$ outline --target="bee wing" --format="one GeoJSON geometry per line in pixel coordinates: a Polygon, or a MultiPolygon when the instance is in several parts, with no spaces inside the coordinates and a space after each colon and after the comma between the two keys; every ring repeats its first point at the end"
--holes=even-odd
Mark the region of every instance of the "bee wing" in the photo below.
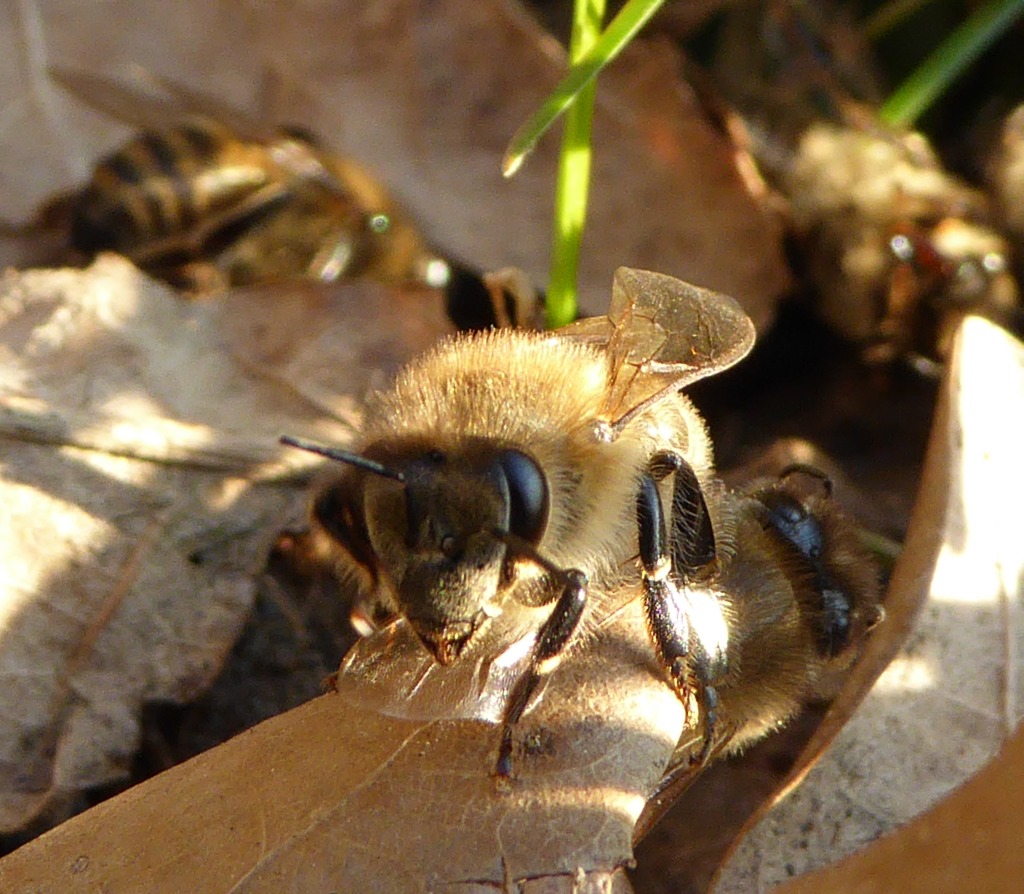
{"type": "Polygon", "coordinates": [[[148,94],[122,83],[98,75],[51,66],[49,76],[63,89],[89,107],[129,126],[146,129],[161,129],[180,122],[189,111],[168,97],[148,94]]]}
{"type": "Polygon", "coordinates": [[[125,124],[147,130],[159,130],[179,125],[191,118],[215,122],[241,141],[262,144],[269,155],[290,180],[289,189],[318,189],[347,206],[352,204],[352,196],[336,169],[317,148],[315,138],[310,135],[267,127],[230,105],[165,77],[142,71],[142,77],[163,94],[147,93],[125,84],[97,75],[55,67],[48,70],[54,81],[85,104],[125,124]]]}
{"type": "Polygon", "coordinates": [[[200,117],[210,119],[223,125],[239,138],[256,141],[278,140],[279,135],[238,110],[205,94],[180,85],[169,79],[143,71],[143,79],[161,92],[144,92],[138,88],[98,75],[51,66],[49,76],[66,91],[90,107],[130,126],[146,129],[160,129],[179,124],[188,117],[200,117]]]}
{"type": "Polygon", "coordinates": [[[298,180],[314,184],[338,198],[351,202],[351,193],[332,164],[326,162],[318,148],[316,136],[302,128],[270,128],[259,123],[251,117],[209,95],[185,86],[163,76],[150,74],[149,78],[177,101],[183,109],[216,120],[230,128],[237,136],[250,141],[264,143],[277,164],[298,180]]]}
{"type": "Polygon", "coordinates": [[[253,116],[246,114],[235,107],[201,91],[195,90],[166,77],[148,72],[146,78],[160,87],[179,107],[192,113],[216,120],[227,126],[238,136],[245,139],[260,142],[270,142],[280,138],[280,134],[273,128],[261,123],[253,116]]]}
{"type": "Polygon", "coordinates": [[[655,791],[649,798],[633,830],[633,846],[639,844],[668,811],[710,765],[727,752],[728,737],[724,737],[713,747],[702,762],[692,762],[691,757],[700,750],[703,740],[700,734],[690,731],[677,745],[676,751],[655,791]]]}
{"type": "Polygon", "coordinates": [[[439,665],[426,651],[406,621],[399,619],[359,641],[345,657],[334,682],[336,690],[351,701],[391,716],[417,720],[456,719],[478,719],[497,724],[501,721],[512,686],[526,667],[535,638],[534,631],[495,654],[484,640],[474,655],[448,666],[439,665]]]}
{"type": "Polygon", "coordinates": [[[608,316],[581,320],[557,331],[557,336],[606,348],[611,366],[611,384],[602,414],[614,433],[621,429],[632,417],[668,393],[675,392],[693,382],[732,366],[750,352],[755,340],[754,325],[738,303],[726,295],[691,285],[663,274],[622,267],[615,272],[611,305],[608,316]]]}

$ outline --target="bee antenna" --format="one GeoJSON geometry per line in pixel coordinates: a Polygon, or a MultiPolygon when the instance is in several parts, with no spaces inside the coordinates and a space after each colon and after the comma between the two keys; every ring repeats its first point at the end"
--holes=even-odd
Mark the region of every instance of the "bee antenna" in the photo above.
{"type": "Polygon", "coordinates": [[[778,474],[779,480],[784,480],[792,476],[802,474],[818,481],[821,485],[826,497],[831,498],[833,494],[833,481],[826,473],[814,466],[805,463],[797,462],[787,464],[778,474]]]}
{"type": "Polygon", "coordinates": [[[293,447],[351,465],[377,475],[395,480],[401,483],[405,483],[405,476],[402,472],[391,469],[375,461],[357,454],[323,445],[286,435],[280,437],[279,442],[284,445],[293,447]]]}

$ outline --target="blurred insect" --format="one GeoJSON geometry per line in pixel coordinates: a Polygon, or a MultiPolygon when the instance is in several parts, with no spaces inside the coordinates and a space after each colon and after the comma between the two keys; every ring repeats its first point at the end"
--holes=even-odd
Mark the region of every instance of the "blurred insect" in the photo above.
{"type": "Polygon", "coordinates": [[[722,122],[739,150],[743,168],[758,171],[751,179],[755,193],[773,192],[768,205],[782,213],[797,250],[797,265],[808,276],[818,314],[842,335],[863,345],[867,361],[885,363],[905,358],[928,370],[944,357],[957,323],[967,313],[979,314],[1017,330],[1023,322],[1018,284],[1011,268],[1012,248],[998,227],[997,216],[986,196],[946,170],[921,134],[888,129],[876,116],[879,92],[863,37],[834,4],[804,4],[786,0],[763,0],[731,6],[723,15],[710,76],[695,78],[712,116],[722,122]]]}
{"type": "Polygon", "coordinates": [[[1024,105],[1018,105],[1005,118],[1001,124],[1000,131],[991,149],[986,169],[986,179],[996,199],[1000,214],[1018,249],[1024,245],[1024,105]]]}
{"type": "Polygon", "coordinates": [[[118,251],[144,269],[173,283],[202,293],[227,286],[300,278],[331,281],[344,277],[366,277],[390,284],[443,287],[449,279],[448,263],[431,250],[408,215],[370,174],[350,160],[327,151],[311,133],[295,128],[266,129],[215,100],[163,78],[152,78],[164,95],[144,94],[102,77],[60,70],[51,72],[56,81],[87,104],[141,130],[95,166],[89,183],[61,203],[66,206],[72,247],[88,256],[103,250],[118,251]]]}
{"type": "Polygon", "coordinates": [[[865,360],[886,363],[905,357],[926,371],[947,355],[958,322],[969,313],[983,315],[1008,328],[1019,329],[1022,321],[1019,288],[1011,266],[1011,245],[993,225],[986,197],[943,170],[929,148],[914,135],[880,135],[816,124],[805,133],[785,181],[796,235],[807,249],[808,270],[819,290],[818,313],[840,333],[863,344],[865,360]]]}
{"type": "Polygon", "coordinates": [[[754,343],[754,326],[733,300],[662,275],[623,268],[616,273],[610,312],[549,334],[506,329],[452,339],[407,365],[390,388],[371,397],[357,454],[287,438],[283,442],[347,463],[343,476],[315,495],[310,516],[324,549],[357,592],[353,621],[366,637],[343,664],[336,685],[369,685],[378,709],[405,717],[480,717],[502,725],[495,773],[510,776],[517,726],[544,678],[570,648],[625,604],[641,598],[658,662],[686,708],[693,736],[679,747],[696,767],[773,729],[795,712],[826,671],[848,661],[877,612],[876,572],[820,477],[800,468],[740,491],[730,491],[713,475],[710,442],[702,420],[680,388],[739,362],[754,343]],[[421,667],[394,660],[412,641],[422,657],[421,667]]]}

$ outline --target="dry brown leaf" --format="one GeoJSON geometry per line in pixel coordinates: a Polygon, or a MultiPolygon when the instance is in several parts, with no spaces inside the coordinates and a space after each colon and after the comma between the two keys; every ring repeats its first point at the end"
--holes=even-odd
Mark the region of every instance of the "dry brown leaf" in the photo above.
{"type": "Polygon", "coordinates": [[[384,290],[381,286],[365,281],[322,286],[299,283],[287,287],[273,286],[232,290],[216,300],[210,310],[228,354],[236,364],[267,382],[276,382],[298,395],[315,410],[355,425],[362,397],[372,388],[383,386],[405,359],[432,346],[441,336],[454,332],[437,292],[425,290],[384,290]]]}
{"type": "MultiPolygon", "coordinates": [[[[790,877],[830,863],[901,826],[930,807],[992,759],[1024,715],[1024,698],[1016,681],[1024,654],[1021,619],[1024,575],[1024,555],[1007,511],[1024,500],[1024,481],[1017,461],[1024,446],[1024,425],[1020,411],[1024,396],[1024,349],[1004,331],[979,318],[970,318],[961,330],[937,414],[918,501],[907,542],[890,588],[886,626],[895,627],[904,644],[832,747],[799,788],[743,840],[715,890],[720,891],[764,891],[790,877]]],[[[892,636],[873,641],[851,684],[853,695],[888,660],[892,636]]]]}
{"type": "Polygon", "coordinates": [[[898,890],[902,894],[961,894],[968,891],[983,891],[987,894],[1017,894],[1024,871],[1024,851],[1020,846],[1021,806],[1024,802],[1024,729],[1018,728],[996,759],[936,807],[906,827],[827,870],[813,873],[780,888],[780,894],[813,894],[824,890],[833,894],[882,894],[898,890]]]}
{"type": "MultiPolygon", "coordinates": [[[[445,250],[484,269],[519,266],[540,284],[546,281],[551,235],[551,199],[558,142],[554,134],[543,140],[522,170],[511,181],[502,180],[497,163],[516,128],[535,110],[565,70],[565,54],[513,0],[479,2],[394,0],[387,4],[291,5],[285,22],[266,17],[265,53],[285,62],[292,76],[317,88],[325,132],[344,134],[343,148],[379,164],[387,182],[409,201],[429,233],[445,250]],[[310,34],[331,36],[311,45],[310,34]]],[[[645,48],[629,54],[602,79],[594,122],[595,157],[591,201],[580,265],[580,302],[585,313],[603,314],[611,273],[622,264],[665,272],[735,296],[759,326],[766,323],[788,279],[780,248],[781,233],[747,194],[732,164],[731,147],[706,124],[665,53],[645,48]]]]}
{"type": "Polygon", "coordinates": [[[497,727],[480,721],[417,721],[385,717],[335,692],[284,714],[71,820],[0,861],[0,889],[20,890],[31,880],[35,892],[145,890],[153,893],[298,891],[467,892],[514,890],[512,882],[527,881],[524,891],[588,891],[629,891],[620,869],[630,860],[632,825],[659,777],[683,728],[683,708],[654,665],[637,600],[585,650],[564,662],[552,676],[541,702],[522,722],[515,761],[516,779],[501,785],[490,776],[497,752],[497,727]]]}
{"type": "MultiPolygon", "coordinates": [[[[232,4],[179,3],[171,7],[156,0],[115,0],[98,7],[69,0],[27,0],[0,23],[0,46],[11,51],[0,58],[0,111],[17,126],[0,129],[6,217],[24,221],[48,194],[81,183],[96,158],[125,136],[125,130],[68,98],[46,77],[48,63],[129,80],[138,65],[193,86],[246,110],[254,108],[254,86],[269,66],[308,98],[274,112],[324,135],[330,145],[368,164],[416,214],[428,236],[444,251],[483,270],[520,266],[539,284],[547,277],[557,136],[548,136],[522,171],[511,181],[502,180],[498,164],[508,139],[554,85],[565,67],[564,53],[515,2],[504,0],[426,2],[422,0],[264,3],[241,15],[232,4]]],[[[623,264],[666,272],[737,297],[760,327],[766,323],[787,280],[778,230],[748,197],[734,169],[729,145],[706,125],[664,51],[647,49],[631,53],[603,78],[595,121],[596,154],[591,210],[581,263],[581,302],[587,313],[604,313],[613,269],[623,264]]],[[[18,257],[19,246],[9,243],[0,263],[18,257]]]]}
{"type": "Polygon", "coordinates": [[[365,386],[369,364],[389,368],[447,328],[436,293],[416,335],[380,324],[393,310],[394,292],[368,286],[336,290],[312,314],[307,296],[279,296],[283,308],[298,300],[289,328],[278,313],[277,358],[250,353],[262,367],[257,378],[233,360],[223,345],[255,344],[242,329],[245,307],[189,304],[112,255],[85,271],[8,272],[0,283],[0,429],[5,437],[0,479],[2,561],[0,663],[5,679],[0,709],[5,719],[0,744],[0,830],[16,830],[46,809],[58,817],[80,791],[126,776],[139,736],[138,714],[144,701],[190,701],[209,683],[231,647],[253,599],[254,577],[281,522],[303,515],[310,457],[287,454],[275,443],[282,432],[297,432],[343,442],[352,427],[337,419],[365,386]],[[334,394],[321,387],[317,406],[297,398],[287,359],[300,356],[331,371],[334,394]],[[300,348],[289,343],[315,332],[319,321],[336,333],[349,316],[379,333],[300,348]]]}

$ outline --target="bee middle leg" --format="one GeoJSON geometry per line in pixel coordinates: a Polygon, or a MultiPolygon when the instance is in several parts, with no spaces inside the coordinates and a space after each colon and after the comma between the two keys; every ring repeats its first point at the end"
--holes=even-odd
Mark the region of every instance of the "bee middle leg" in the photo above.
{"type": "Polygon", "coordinates": [[[638,538],[644,590],[644,610],[648,628],[660,660],[685,706],[692,695],[696,698],[704,728],[703,744],[693,763],[703,763],[711,752],[717,733],[718,697],[714,682],[725,670],[726,658],[719,631],[724,626],[720,611],[714,598],[697,601],[690,585],[708,578],[715,567],[716,549],[711,519],[697,478],[689,464],[677,454],[664,452],[654,455],[648,474],[642,477],[637,497],[638,538]],[[670,541],[657,481],[674,472],[672,536],[670,541]]]}

